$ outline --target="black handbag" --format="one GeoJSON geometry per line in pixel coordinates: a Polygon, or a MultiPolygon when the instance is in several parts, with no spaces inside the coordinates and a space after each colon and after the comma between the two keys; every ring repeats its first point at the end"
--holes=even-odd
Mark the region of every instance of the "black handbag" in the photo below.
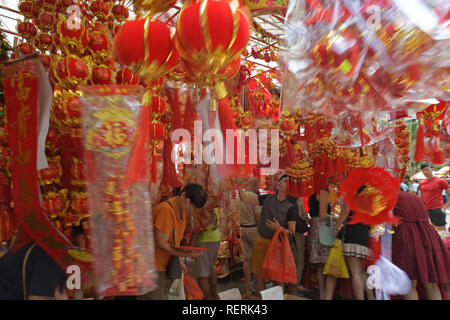
{"type": "MultiPolygon", "coordinates": [[[[180,257],[178,256],[170,256],[169,262],[167,268],[167,278],[172,280],[173,279],[180,279],[182,275],[182,271],[180,261],[180,257]]],[[[173,244],[175,248],[175,227],[173,230],[173,244]]],[[[173,208],[171,203],[168,200],[167,202],[171,208],[173,208]]]]}

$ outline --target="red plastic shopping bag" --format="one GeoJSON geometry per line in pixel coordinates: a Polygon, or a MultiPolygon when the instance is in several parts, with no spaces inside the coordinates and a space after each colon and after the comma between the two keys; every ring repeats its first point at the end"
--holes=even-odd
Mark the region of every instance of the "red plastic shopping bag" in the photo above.
{"type": "Polygon", "coordinates": [[[203,292],[194,280],[186,274],[184,274],[184,284],[186,300],[202,300],[204,296],[203,292]]]}
{"type": "Polygon", "coordinates": [[[278,282],[287,283],[297,283],[297,279],[296,266],[285,229],[279,228],[275,233],[272,239],[264,259],[262,267],[261,275],[263,278],[278,282]]]}

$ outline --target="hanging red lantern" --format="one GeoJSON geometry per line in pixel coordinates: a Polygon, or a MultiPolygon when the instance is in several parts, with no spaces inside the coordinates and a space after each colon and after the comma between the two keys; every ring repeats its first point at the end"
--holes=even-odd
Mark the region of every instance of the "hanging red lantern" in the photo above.
{"type": "Polygon", "coordinates": [[[43,12],[40,13],[36,24],[39,28],[41,30],[44,32],[51,31],[55,28],[54,27],[56,20],[55,16],[51,13],[43,11],[43,12]]]}
{"type": "Polygon", "coordinates": [[[95,31],[89,35],[89,48],[95,61],[99,63],[104,62],[110,55],[111,46],[111,42],[109,37],[106,33],[95,31]]]}
{"type": "Polygon", "coordinates": [[[162,115],[164,112],[166,108],[166,103],[165,99],[158,95],[153,95],[151,98],[150,103],[150,107],[151,117],[156,118],[162,115]]]}
{"type": "Polygon", "coordinates": [[[34,50],[33,46],[28,43],[22,43],[20,44],[19,45],[19,49],[22,54],[27,55],[31,54],[34,50]]]}
{"type": "Polygon", "coordinates": [[[74,53],[80,52],[83,53],[85,48],[88,44],[87,30],[82,22],[77,30],[73,25],[71,29],[68,26],[68,20],[64,16],[60,14],[57,28],[60,41],[60,47],[67,49],[69,52],[74,53]]]}
{"type": "Polygon", "coordinates": [[[58,192],[49,192],[43,195],[43,207],[48,216],[52,219],[63,216],[68,206],[69,202],[67,198],[67,189],[63,189],[58,192]]]}
{"type": "Polygon", "coordinates": [[[177,28],[176,45],[182,57],[191,63],[201,67],[205,77],[216,73],[237,58],[243,51],[249,39],[250,31],[250,25],[249,14],[245,7],[240,7],[239,0],[205,0],[201,1],[197,0],[185,4],[179,15],[177,23],[177,28]]]}
{"type": "Polygon", "coordinates": [[[166,130],[165,126],[161,123],[157,121],[153,120],[149,127],[149,136],[150,140],[154,140],[153,141],[154,146],[156,146],[159,142],[165,138],[166,134],[166,130]]]}
{"type": "Polygon", "coordinates": [[[90,6],[91,11],[93,12],[94,16],[101,20],[106,20],[109,15],[110,9],[109,5],[103,1],[99,0],[94,0],[90,6]]]}
{"type": "Polygon", "coordinates": [[[51,35],[45,34],[39,34],[36,38],[36,44],[37,48],[41,51],[45,51],[49,49],[52,46],[53,42],[53,38],[51,35]]]}
{"type": "Polygon", "coordinates": [[[139,84],[139,77],[133,72],[129,69],[127,68],[123,68],[119,70],[116,75],[116,80],[117,84],[130,84],[135,85],[139,84]]]}
{"type": "Polygon", "coordinates": [[[103,65],[95,67],[94,67],[92,71],[92,80],[93,84],[100,85],[104,85],[111,84],[112,80],[112,71],[107,67],[103,65]]]}
{"type": "Polygon", "coordinates": [[[85,84],[89,75],[89,68],[85,62],[79,58],[74,56],[71,56],[61,60],[56,64],[55,69],[56,72],[55,75],[58,80],[60,85],[66,88],[74,88],[81,84],[85,84]]]}
{"type": "Polygon", "coordinates": [[[37,33],[36,27],[30,22],[22,22],[18,24],[17,29],[18,33],[24,38],[28,40],[29,40],[35,37],[37,33]]]}
{"type": "Polygon", "coordinates": [[[26,0],[28,1],[24,1],[19,4],[18,9],[19,11],[25,18],[30,19],[34,17],[35,7],[36,7],[32,1],[26,0]]]}
{"type": "Polygon", "coordinates": [[[159,78],[169,71],[171,67],[175,67],[177,63],[176,58],[178,54],[176,51],[169,29],[165,24],[159,21],[153,21],[149,18],[145,19],[141,19],[126,22],[119,30],[115,36],[114,43],[114,51],[116,60],[122,64],[126,65],[139,74],[141,78],[150,81],[159,78]]]}
{"type": "Polygon", "coordinates": [[[127,20],[129,16],[129,13],[127,8],[121,4],[116,4],[118,5],[113,6],[111,11],[115,19],[119,21],[120,22],[127,20]]]}

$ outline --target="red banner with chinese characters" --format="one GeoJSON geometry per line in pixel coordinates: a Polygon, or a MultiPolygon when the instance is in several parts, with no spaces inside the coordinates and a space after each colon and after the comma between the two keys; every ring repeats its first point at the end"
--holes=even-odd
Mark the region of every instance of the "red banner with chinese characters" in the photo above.
{"type": "Polygon", "coordinates": [[[44,75],[38,58],[30,58],[5,65],[3,69],[4,77],[4,88],[7,116],[8,143],[10,150],[11,163],[10,167],[12,182],[12,192],[14,204],[14,211],[17,219],[24,231],[65,270],[70,265],[77,265],[83,270],[87,270],[88,265],[92,260],[92,255],[75,247],[52,223],[47,215],[41,207],[41,198],[38,180],[37,160],[38,154],[39,117],[43,117],[38,105],[39,85],[40,80],[44,81],[48,79],[40,79],[40,75],[44,75]]]}

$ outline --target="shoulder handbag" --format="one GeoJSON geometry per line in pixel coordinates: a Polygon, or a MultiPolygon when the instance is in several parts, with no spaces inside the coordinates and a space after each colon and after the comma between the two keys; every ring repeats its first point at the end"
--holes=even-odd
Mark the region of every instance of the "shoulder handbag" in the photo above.
{"type": "MultiPolygon", "coordinates": [[[[170,279],[180,279],[182,275],[182,271],[180,261],[180,257],[176,256],[170,256],[169,262],[167,268],[167,278],[170,279]]],[[[174,226],[173,233],[173,244],[175,248],[175,228],[174,226]]],[[[172,209],[174,209],[173,208],[172,204],[168,201],[166,201],[172,209]]]]}
{"type": "Polygon", "coordinates": [[[334,246],[336,242],[336,238],[334,232],[334,226],[331,215],[330,218],[330,222],[329,227],[326,222],[319,226],[319,240],[322,245],[327,246],[334,246]]]}
{"type": "Polygon", "coordinates": [[[309,231],[309,227],[306,221],[303,219],[297,216],[296,223],[296,232],[302,234],[309,231]]]}
{"type": "Polygon", "coordinates": [[[31,252],[36,245],[36,243],[33,243],[27,251],[25,256],[24,259],[22,267],[22,271],[23,289],[23,296],[24,300],[28,300],[28,297],[26,285],[26,268],[29,256],[31,252]]]}

